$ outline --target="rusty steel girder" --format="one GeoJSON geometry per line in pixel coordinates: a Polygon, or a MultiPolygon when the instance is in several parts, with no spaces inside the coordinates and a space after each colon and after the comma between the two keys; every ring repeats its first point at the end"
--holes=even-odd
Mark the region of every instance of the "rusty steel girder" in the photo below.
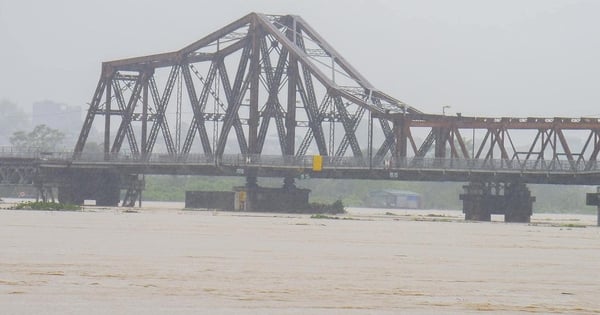
{"type": "Polygon", "coordinates": [[[576,118],[564,118],[560,117],[550,118],[516,118],[512,117],[492,118],[434,115],[404,115],[393,114],[391,118],[394,122],[394,131],[396,143],[395,159],[399,160],[409,157],[425,157],[429,155],[436,158],[469,159],[478,160],[501,160],[507,163],[548,163],[565,161],[579,168],[583,165],[584,171],[595,167],[600,151],[600,119],[588,117],[576,118]],[[414,134],[428,135],[421,140],[414,134]]]}
{"type": "Polygon", "coordinates": [[[393,113],[421,114],[421,112],[377,89],[349,63],[301,17],[293,15],[270,15],[251,13],[179,50],[166,53],[106,62],[102,63],[102,72],[74,151],[75,159],[83,153],[91,129],[97,116],[103,116],[105,122],[97,129],[104,129],[103,149],[106,156],[124,151],[130,152],[135,159],[144,160],[152,153],[163,152],[176,157],[198,152],[217,161],[226,153],[249,155],[263,154],[274,148],[282,155],[299,157],[309,154],[340,157],[349,155],[360,159],[375,154],[381,157],[391,155],[395,144],[389,119],[383,116],[393,113]],[[378,123],[374,123],[373,114],[379,114],[378,123]],[[363,136],[365,130],[369,130],[369,136],[363,136]],[[275,137],[277,141],[268,141],[275,137]]]}

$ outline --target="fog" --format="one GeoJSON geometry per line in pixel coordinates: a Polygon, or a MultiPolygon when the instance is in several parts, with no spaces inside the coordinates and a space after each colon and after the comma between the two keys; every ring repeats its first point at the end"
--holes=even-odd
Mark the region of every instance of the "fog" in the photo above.
{"type": "Polygon", "coordinates": [[[277,14],[299,14],[316,29],[352,64],[379,89],[426,112],[441,113],[443,106],[451,106],[446,112],[482,116],[598,116],[600,62],[596,62],[600,52],[600,39],[596,33],[600,26],[600,2],[571,0],[491,1],[360,1],[247,1],[237,0],[215,1],[179,1],[159,2],[106,0],[92,3],[72,0],[46,1],[16,1],[0,0],[0,97],[15,102],[29,112],[33,102],[46,99],[87,108],[99,76],[102,61],[176,50],[252,11],[277,14]]]}

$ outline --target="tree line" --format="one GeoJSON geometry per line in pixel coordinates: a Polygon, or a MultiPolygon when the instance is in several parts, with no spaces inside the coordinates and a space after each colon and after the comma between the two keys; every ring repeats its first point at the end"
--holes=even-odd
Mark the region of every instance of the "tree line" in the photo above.
{"type": "Polygon", "coordinates": [[[0,101],[0,140],[4,143],[8,142],[13,147],[17,150],[28,150],[51,151],[57,150],[64,144],[65,134],[60,130],[51,128],[44,124],[36,125],[31,129],[28,115],[16,104],[4,99],[0,101]]]}
{"type": "MultiPolygon", "coordinates": [[[[445,182],[413,182],[378,180],[297,179],[295,183],[297,187],[311,189],[310,198],[311,202],[330,203],[341,200],[345,206],[354,207],[366,207],[368,192],[375,190],[384,189],[403,190],[415,192],[421,195],[424,208],[429,209],[439,209],[462,210],[462,204],[458,197],[463,191],[463,186],[467,183],[445,182]]],[[[234,186],[242,186],[246,183],[244,177],[185,176],[152,175],[154,176],[146,176],[146,188],[143,194],[144,200],[165,201],[183,201],[185,197],[185,191],[197,190],[204,191],[231,191],[234,186]]],[[[595,191],[595,187],[589,186],[535,185],[528,185],[532,195],[536,197],[534,205],[534,212],[572,213],[595,213],[596,209],[585,205],[585,193],[595,191]]],[[[282,187],[283,179],[265,178],[259,178],[259,185],[266,187],[282,187]]]]}

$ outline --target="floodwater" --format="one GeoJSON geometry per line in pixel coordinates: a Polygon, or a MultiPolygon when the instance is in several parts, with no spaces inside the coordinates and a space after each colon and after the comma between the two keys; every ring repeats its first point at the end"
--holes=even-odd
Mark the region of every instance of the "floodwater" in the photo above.
{"type": "Polygon", "coordinates": [[[553,313],[600,314],[600,228],[595,227],[596,216],[535,214],[532,224],[517,224],[464,222],[459,211],[353,209],[336,219],[316,219],[306,215],[216,212],[212,211],[184,211],[181,204],[154,203],[132,212],[91,207],[82,212],[60,212],[0,210],[0,313],[5,314],[431,314],[460,314],[487,311],[494,314],[553,313]]]}

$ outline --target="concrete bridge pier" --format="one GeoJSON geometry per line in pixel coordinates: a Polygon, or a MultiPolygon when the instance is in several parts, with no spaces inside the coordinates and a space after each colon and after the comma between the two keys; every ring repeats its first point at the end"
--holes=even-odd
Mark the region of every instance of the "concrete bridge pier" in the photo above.
{"type": "Polygon", "coordinates": [[[463,202],[463,212],[465,215],[465,220],[482,221],[491,221],[491,215],[490,206],[492,206],[493,200],[491,200],[491,193],[489,190],[489,186],[482,182],[473,182],[468,185],[463,186],[464,190],[464,194],[460,194],[460,198],[463,202]]]}
{"type": "Polygon", "coordinates": [[[600,228],[600,186],[596,186],[596,193],[587,193],[586,196],[586,205],[591,206],[596,206],[597,208],[597,226],[599,226],[600,228]]]}
{"type": "Polygon", "coordinates": [[[91,199],[96,199],[96,206],[118,206],[120,199],[120,190],[121,182],[119,174],[114,173],[110,172],[106,172],[106,175],[99,178],[93,182],[91,189],[93,192],[91,199]]]}
{"type": "Polygon", "coordinates": [[[530,192],[524,183],[511,183],[506,185],[504,193],[505,205],[504,213],[505,217],[505,222],[514,222],[529,223],[532,214],[533,204],[535,197],[532,197],[530,192]]]}
{"type": "Polygon", "coordinates": [[[535,201],[526,185],[522,183],[477,182],[472,182],[467,185],[463,186],[465,192],[459,196],[463,203],[463,212],[465,215],[465,220],[484,221],[491,221],[491,214],[503,214],[506,222],[515,222],[528,223],[532,214],[533,202],[535,201]]]}
{"type": "Polygon", "coordinates": [[[257,196],[260,188],[258,184],[258,178],[254,172],[249,172],[246,177],[245,190],[244,205],[243,209],[246,211],[257,211],[257,196]]]}
{"type": "Polygon", "coordinates": [[[269,187],[262,187],[258,185],[258,180],[254,173],[247,173],[246,178],[246,184],[242,187],[234,187],[235,193],[234,204],[233,209],[243,211],[285,212],[301,212],[309,209],[309,196],[310,190],[306,189],[297,188],[294,183],[294,178],[291,176],[284,177],[284,183],[282,187],[275,188],[269,187]]]}
{"type": "Polygon", "coordinates": [[[58,188],[58,198],[59,202],[64,203],[82,205],[85,200],[95,200],[97,206],[118,206],[120,198],[120,176],[117,172],[105,170],[87,170],[85,171],[72,171],[62,175],[61,183],[58,188]]]}
{"type": "Polygon", "coordinates": [[[40,185],[36,185],[37,190],[37,194],[36,201],[49,202],[54,202],[56,201],[54,195],[54,190],[52,186],[42,185],[44,184],[38,184],[40,185]]]}
{"type": "Polygon", "coordinates": [[[127,175],[121,175],[121,188],[126,190],[125,193],[122,204],[122,206],[127,207],[134,207],[136,202],[138,202],[140,207],[142,206],[142,193],[145,187],[145,176],[138,174],[129,174],[127,175]]]}
{"type": "Polygon", "coordinates": [[[294,177],[290,176],[286,176],[288,177],[284,177],[284,181],[283,188],[285,190],[291,190],[296,189],[294,177]]]}

